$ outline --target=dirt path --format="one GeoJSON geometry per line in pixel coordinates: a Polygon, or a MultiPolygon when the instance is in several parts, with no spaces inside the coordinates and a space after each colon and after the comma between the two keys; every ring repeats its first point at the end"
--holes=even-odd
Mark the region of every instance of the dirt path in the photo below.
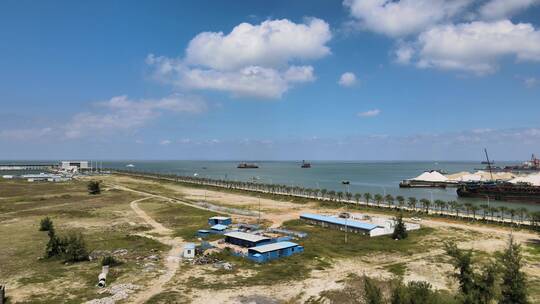
{"type": "Polygon", "coordinates": [[[130,205],[134,212],[148,224],[152,226],[152,230],[148,232],[139,234],[142,236],[154,239],[164,244],[171,246],[164,263],[165,268],[165,272],[153,281],[144,289],[131,296],[129,303],[144,303],[153,296],[160,293],[164,290],[164,285],[170,281],[180,267],[181,254],[184,243],[183,239],[177,237],[175,238],[171,237],[172,231],[156,221],[152,218],[143,210],[137,205],[140,202],[148,199],[152,197],[145,197],[131,202],[130,205]],[[158,234],[159,236],[150,235],[149,233],[158,234]]]}

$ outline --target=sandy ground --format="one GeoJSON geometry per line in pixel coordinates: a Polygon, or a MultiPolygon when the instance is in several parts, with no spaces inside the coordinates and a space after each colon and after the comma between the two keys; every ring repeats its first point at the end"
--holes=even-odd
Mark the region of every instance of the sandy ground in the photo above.
{"type": "MultiPolygon", "coordinates": [[[[272,299],[288,300],[296,297],[301,293],[301,299],[305,300],[312,296],[317,296],[322,291],[344,287],[341,280],[351,273],[362,274],[383,279],[391,278],[392,274],[381,267],[393,263],[406,263],[407,267],[404,281],[421,280],[429,281],[436,289],[455,289],[456,283],[448,275],[454,270],[450,264],[440,262],[446,256],[443,250],[437,249],[410,256],[397,255],[393,256],[352,258],[335,261],[332,267],[326,270],[313,270],[310,279],[298,282],[261,287],[250,287],[234,288],[223,290],[198,290],[192,297],[193,303],[209,303],[219,299],[219,303],[239,303],[239,297],[256,295],[268,297],[272,299]]],[[[263,219],[271,222],[273,227],[278,227],[285,221],[298,218],[299,214],[305,212],[336,213],[336,209],[325,209],[314,203],[298,204],[267,199],[262,199],[252,196],[197,189],[167,183],[161,184],[151,181],[144,181],[145,184],[160,185],[168,190],[169,194],[165,195],[156,195],[134,190],[122,185],[126,182],[135,182],[133,178],[112,176],[106,181],[114,184],[117,189],[134,192],[188,205],[193,205],[177,198],[182,197],[188,200],[201,201],[205,198],[210,203],[223,206],[257,210],[260,204],[263,219]]],[[[421,225],[434,228],[454,234],[463,241],[458,241],[458,246],[462,248],[469,248],[490,253],[502,250],[506,245],[510,232],[518,243],[522,243],[539,239],[539,234],[521,231],[513,231],[508,228],[467,224],[467,223],[441,219],[423,219],[421,225]]],[[[174,281],[181,281],[191,276],[210,276],[198,267],[176,275],[174,281]]],[[[525,267],[526,272],[532,277],[540,279],[540,267],[525,267]]],[[[154,227],[158,227],[153,219],[144,219],[154,227]]],[[[382,215],[369,212],[370,215],[382,215]]],[[[194,206],[201,209],[205,208],[194,206]]]]}
{"type": "Polygon", "coordinates": [[[164,285],[169,282],[176,273],[179,268],[184,242],[180,237],[173,238],[170,236],[173,232],[173,231],[165,227],[146,214],[138,205],[137,203],[152,197],[145,197],[147,198],[138,199],[131,202],[130,205],[134,212],[154,229],[139,235],[152,238],[164,244],[172,246],[165,259],[165,272],[160,276],[149,284],[149,287],[143,289],[130,297],[130,303],[144,303],[153,296],[164,291],[164,285]],[[149,233],[161,235],[156,237],[149,233]]]}

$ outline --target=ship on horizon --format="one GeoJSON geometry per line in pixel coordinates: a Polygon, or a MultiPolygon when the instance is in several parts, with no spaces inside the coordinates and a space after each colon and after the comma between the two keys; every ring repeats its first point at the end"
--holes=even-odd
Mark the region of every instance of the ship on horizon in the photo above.
{"type": "Polygon", "coordinates": [[[306,163],[304,159],[302,162],[301,168],[311,168],[311,163],[307,162],[306,163]]]}
{"type": "Polygon", "coordinates": [[[239,164],[238,164],[237,168],[242,169],[255,169],[260,167],[258,165],[254,163],[249,163],[243,162],[239,164]]]}

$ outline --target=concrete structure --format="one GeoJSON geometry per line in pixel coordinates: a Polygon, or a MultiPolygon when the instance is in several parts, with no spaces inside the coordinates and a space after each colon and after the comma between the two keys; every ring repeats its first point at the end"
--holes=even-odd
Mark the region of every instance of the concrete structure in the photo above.
{"type": "Polygon", "coordinates": [[[41,174],[32,174],[22,175],[22,178],[25,178],[29,182],[43,181],[56,182],[66,181],[70,179],[60,175],[40,173],[41,174]]]}
{"type": "Polygon", "coordinates": [[[223,225],[228,226],[232,224],[232,219],[229,217],[219,216],[215,216],[208,219],[208,223],[211,227],[212,226],[219,224],[223,225]]]}
{"type": "Polygon", "coordinates": [[[196,247],[194,243],[187,243],[184,245],[183,256],[183,257],[189,259],[193,259],[195,256],[195,247],[196,247]]]}
{"type": "Polygon", "coordinates": [[[248,249],[248,258],[258,263],[262,263],[279,258],[292,256],[294,254],[303,252],[304,248],[296,243],[290,242],[280,242],[263,245],[257,247],[253,247],[248,249]]]}
{"type": "Polygon", "coordinates": [[[254,247],[266,244],[271,242],[271,239],[267,237],[243,232],[236,231],[234,232],[225,233],[225,242],[243,247],[254,247]]]}
{"type": "Polygon", "coordinates": [[[60,168],[60,169],[64,170],[73,171],[77,171],[86,170],[90,169],[89,162],[87,161],[61,161],[60,168]]]}

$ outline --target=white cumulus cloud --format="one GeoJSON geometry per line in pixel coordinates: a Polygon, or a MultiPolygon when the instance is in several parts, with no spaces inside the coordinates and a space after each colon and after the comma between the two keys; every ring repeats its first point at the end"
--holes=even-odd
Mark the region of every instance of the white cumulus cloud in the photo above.
{"type": "Polygon", "coordinates": [[[397,1],[389,0],[346,0],[342,3],[349,8],[351,16],[359,21],[361,27],[368,30],[394,37],[403,36],[420,32],[431,26],[448,20],[464,10],[473,0],[401,0],[397,1]]]}
{"type": "Polygon", "coordinates": [[[351,72],[346,72],[342,74],[338,82],[339,84],[340,85],[344,87],[349,87],[354,86],[357,82],[357,78],[355,74],[351,72]]]}
{"type": "Polygon", "coordinates": [[[363,112],[358,113],[358,116],[361,117],[372,117],[377,116],[382,112],[378,109],[372,109],[374,110],[370,110],[363,112]]]}
{"type": "Polygon", "coordinates": [[[64,126],[65,131],[64,133],[67,138],[77,138],[92,135],[96,133],[112,133],[119,130],[131,130],[141,126],[165,113],[189,113],[193,114],[203,112],[207,110],[207,104],[202,100],[195,97],[187,97],[179,95],[173,95],[160,99],[146,99],[138,101],[129,99],[126,95],[114,97],[107,101],[96,103],[100,111],[79,113],[74,116],[69,123],[64,126]]]}
{"type": "Polygon", "coordinates": [[[508,20],[502,20],[491,22],[477,21],[469,23],[441,25],[432,28],[420,34],[416,42],[411,44],[401,46],[400,48],[410,48],[406,51],[401,49],[401,52],[407,52],[413,47],[418,58],[416,63],[419,67],[466,71],[478,74],[485,74],[494,72],[498,66],[498,60],[506,56],[512,56],[519,61],[531,61],[536,62],[540,61],[540,32],[529,23],[519,23],[515,24],[508,20]]]}
{"type": "Polygon", "coordinates": [[[330,54],[330,48],[325,44],[332,38],[328,23],[320,19],[312,18],[303,23],[297,24],[286,19],[265,21],[258,25],[243,23],[237,26],[228,35],[221,32],[204,32],[194,37],[187,47],[184,58],[171,58],[149,54],[146,63],[153,68],[154,77],[160,81],[183,89],[212,90],[228,92],[234,96],[266,98],[279,98],[296,83],[315,81],[313,66],[307,65],[297,65],[293,63],[317,59],[330,54]]]}
{"type": "Polygon", "coordinates": [[[483,5],[479,10],[481,16],[486,19],[502,19],[507,18],[533,5],[540,4],[540,0],[491,0],[483,5]]]}

